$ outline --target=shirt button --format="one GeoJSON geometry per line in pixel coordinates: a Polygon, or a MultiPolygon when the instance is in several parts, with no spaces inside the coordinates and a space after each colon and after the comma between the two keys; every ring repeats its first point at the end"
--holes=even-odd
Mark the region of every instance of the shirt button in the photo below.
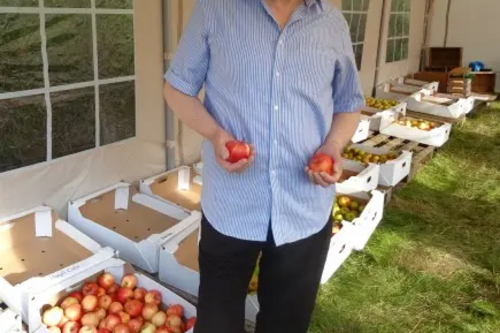
{"type": "Polygon", "coordinates": [[[279,45],[283,45],[285,43],[281,40],[279,40],[279,45]]]}
{"type": "Polygon", "coordinates": [[[275,111],[278,111],[279,109],[278,105],[275,105],[274,108],[275,111]]]}
{"type": "Polygon", "coordinates": [[[276,72],[276,76],[279,77],[280,76],[280,72],[276,72]]]}
{"type": "Polygon", "coordinates": [[[274,140],[274,145],[277,145],[278,143],[278,141],[276,140],[274,140]]]}

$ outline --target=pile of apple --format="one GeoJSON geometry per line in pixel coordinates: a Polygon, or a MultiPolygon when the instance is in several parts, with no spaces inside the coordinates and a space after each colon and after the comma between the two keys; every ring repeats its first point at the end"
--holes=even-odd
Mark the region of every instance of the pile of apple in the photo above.
{"type": "Polygon", "coordinates": [[[260,254],[250,282],[249,285],[248,290],[248,294],[253,295],[257,293],[258,289],[258,278],[260,270],[260,259],[261,255],[260,254]]]}
{"type": "Polygon", "coordinates": [[[367,106],[375,108],[382,110],[386,110],[398,105],[399,103],[396,101],[388,99],[381,99],[370,97],[365,97],[365,101],[367,106]]]}
{"type": "Polygon", "coordinates": [[[370,163],[381,164],[385,163],[388,161],[395,160],[399,155],[395,152],[390,152],[386,154],[373,154],[362,150],[358,148],[350,147],[346,147],[341,157],[348,159],[360,162],[366,164],[366,165],[370,163]]]}
{"type": "Polygon", "coordinates": [[[354,199],[344,196],[340,196],[342,197],[337,198],[332,211],[332,215],[334,223],[332,234],[333,235],[337,234],[341,230],[342,226],[341,221],[347,221],[352,222],[354,219],[359,217],[364,210],[365,206],[359,202],[354,199]]]}
{"type": "Polygon", "coordinates": [[[98,277],[96,282],[90,281],[85,283],[80,291],[75,291],[60,301],[58,306],[51,307],[43,312],[42,321],[51,333],[184,333],[191,329],[197,321],[195,317],[185,320],[183,306],[176,304],[165,309],[161,309],[162,295],[158,290],[147,290],[137,286],[138,282],[137,278],[131,274],[125,275],[121,281],[121,286],[116,283],[112,274],[104,273],[98,277]]]}
{"type": "Polygon", "coordinates": [[[394,122],[402,126],[404,126],[408,128],[416,128],[421,130],[430,131],[435,128],[439,127],[439,124],[436,123],[431,121],[421,119],[417,119],[409,118],[405,117],[400,119],[394,122]]]}

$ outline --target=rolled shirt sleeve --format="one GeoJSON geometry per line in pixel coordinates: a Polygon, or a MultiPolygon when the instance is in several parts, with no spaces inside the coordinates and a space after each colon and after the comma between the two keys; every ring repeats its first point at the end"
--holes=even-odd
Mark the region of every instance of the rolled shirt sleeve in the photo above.
{"type": "Polygon", "coordinates": [[[347,29],[347,25],[346,23],[340,34],[342,48],[339,55],[336,66],[334,79],[332,85],[333,85],[334,113],[351,112],[355,112],[360,110],[365,104],[365,100],[359,79],[358,71],[354,56],[353,47],[350,38],[349,30],[347,29]]]}
{"type": "Polygon", "coordinates": [[[206,18],[206,11],[204,7],[204,0],[198,0],[194,8],[187,26],[183,33],[175,56],[168,70],[165,75],[165,80],[176,89],[185,94],[191,96],[197,96],[202,88],[206,78],[209,62],[208,32],[206,18]]]}

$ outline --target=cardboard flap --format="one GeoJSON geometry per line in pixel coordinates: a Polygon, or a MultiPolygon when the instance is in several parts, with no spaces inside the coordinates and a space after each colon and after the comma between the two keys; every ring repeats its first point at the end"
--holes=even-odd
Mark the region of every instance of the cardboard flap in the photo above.
{"type": "Polygon", "coordinates": [[[182,191],[185,190],[189,190],[190,186],[190,168],[188,167],[180,167],[178,171],[178,180],[177,189],[182,191]]]}
{"type": "Polygon", "coordinates": [[[53,222],[52,211],[47,206],[47,210],[39,211],[35,213],[35,231],[36,237],[52,237],[52,230],[53,222]]]}
{"type": "Polygon", "coordinates": [[[130,187],[126,186],[128,187],[120,187],[115,190],[115,205],[114,203],[115,210],[127,210],[129,205],[129,199],[130,195],[129,191],[130,187]]]}
{"type": "Polygon", "coordinates": [[[198,247],[199,239],[199,227],[192,232],[183,240],[179,243],[178,248],[174,255],[178,263],[195,271],[199,273],[199,265],[198,261],[199,245],[198,247]]]}

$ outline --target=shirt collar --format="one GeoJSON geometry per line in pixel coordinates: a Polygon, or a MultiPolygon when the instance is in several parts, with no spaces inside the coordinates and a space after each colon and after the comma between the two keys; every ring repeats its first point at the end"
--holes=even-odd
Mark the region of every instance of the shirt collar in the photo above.
{"type": "Polygon", "coordinates": [[[309,8],[310,8],[315,4],[317,4],[320,10],[323,10],[323,7],[322,0],[304,0],[305,5],[309,8]]]}

